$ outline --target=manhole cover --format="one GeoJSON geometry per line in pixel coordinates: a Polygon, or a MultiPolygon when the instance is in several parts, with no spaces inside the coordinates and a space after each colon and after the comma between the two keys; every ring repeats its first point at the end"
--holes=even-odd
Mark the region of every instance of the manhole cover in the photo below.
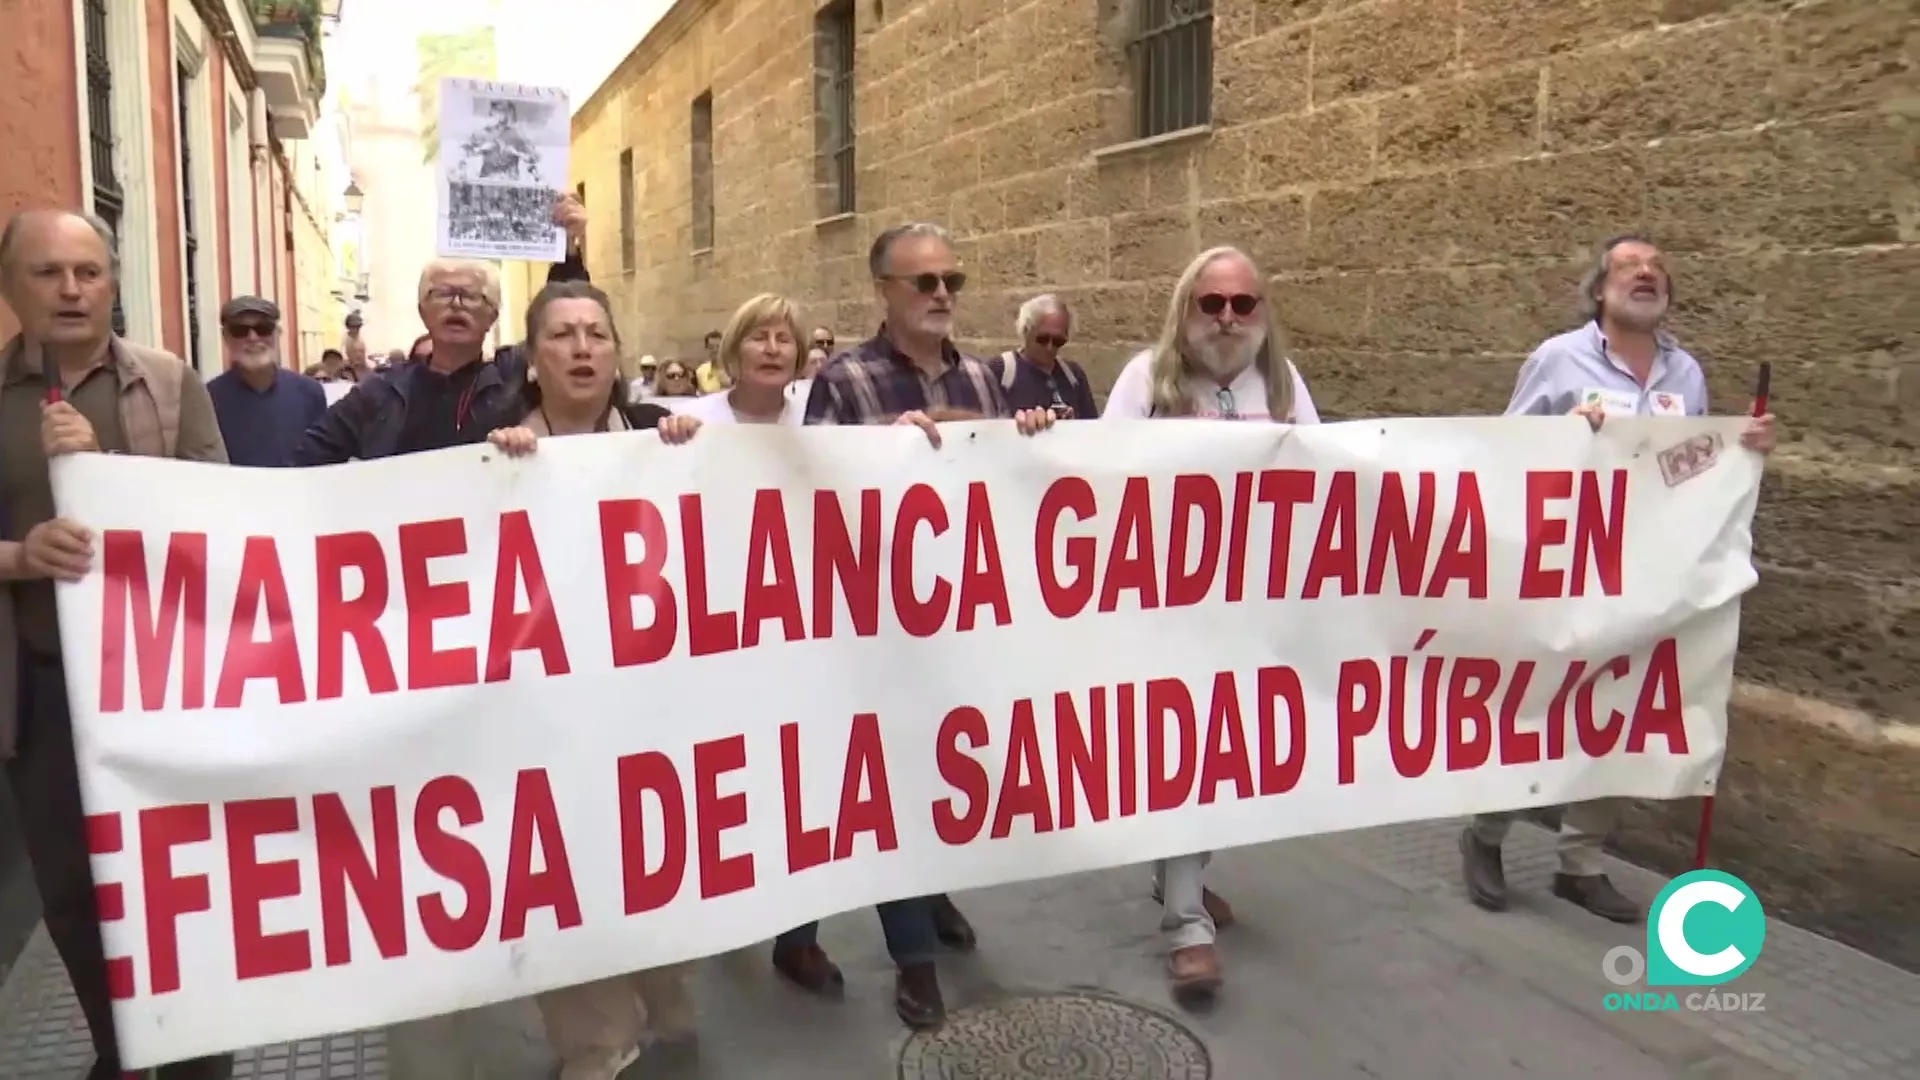
{"type": "Polygon", "coordinates": [[[1011,998],[956,1011],[939,1030],[912,1035],[901,1054],[900,1080],[1207,1080],[1212,1075],[1209,1055],[1203,1044],[1183,1027],[1153,1011],[1110,998],[1090,995],[1052,994],[1011,998]]]}

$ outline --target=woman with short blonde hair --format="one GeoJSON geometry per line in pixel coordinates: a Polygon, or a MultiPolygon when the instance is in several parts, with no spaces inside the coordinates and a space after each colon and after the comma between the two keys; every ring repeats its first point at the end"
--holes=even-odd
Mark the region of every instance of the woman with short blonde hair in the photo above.
{"type": "Polygon", "coordinates": [[[800,359],[800,322],[797,307],[788,297],[766,292],[749,299],[735,311],[722,334],[716,359],[729,378],[730,388],[704,396],[681,411],[710,424],[753,423],[799,426],[804,420],[804,404],[787,394],[787,387],[798,374],[800,359]]]}

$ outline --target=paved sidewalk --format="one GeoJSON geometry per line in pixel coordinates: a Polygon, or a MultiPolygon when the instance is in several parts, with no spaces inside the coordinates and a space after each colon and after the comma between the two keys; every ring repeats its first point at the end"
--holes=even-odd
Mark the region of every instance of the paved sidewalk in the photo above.
{"type": "MultiPolygon", "coordinates": [[[[1169,1002],[1145,869],[1086,874],[958,896],[983,936],[979,954],[942,961],[952,1018],[940,1034],[908,1038],[890,1013],[890,977],[873,914],[859,911],[827,921],[822,940],[848,973],[846,1002],[816,1002],[776,982],[762,946],[707,960],[695,983],[704,1060],[657,1074],[663,1080],[1206,1080],[1349,1080],[1499,1080],[1503,1078],[1920,1080],[1920,978],[1794,928],[1774,924],[1761,962],[1733,988],[1766,993],[1766,1013],[1606,1013],[1599,958],[1614,944],[1644,945],[1644,929],[1609,925],[1547,895],[1552,840],[1536,828],[1515,829],[1507,851],[1514,910],[1494,916],[1468,906],[1459,887],[1458,823],[1432,822],[1241,849],[1216,858],[1212,879],[1242,919],[1220,939],[1230,980],[1219,1006],[1205,1015],[1184,1014],[1169,1002]]],[[[243,1054],[241,1076],[279,1080],[542,1080],[551,1066],[530,1007],[519,1005],[243,1054]]],[[[74,1080],[86,1063],[85,1037],[56,960],[41,934],[0,990],[0,1076],[8,1080],[74,1080]]],[[[1616,861],[1609,870],[1622,887],[1650,899],[1661,879],[1616,861]]]]}

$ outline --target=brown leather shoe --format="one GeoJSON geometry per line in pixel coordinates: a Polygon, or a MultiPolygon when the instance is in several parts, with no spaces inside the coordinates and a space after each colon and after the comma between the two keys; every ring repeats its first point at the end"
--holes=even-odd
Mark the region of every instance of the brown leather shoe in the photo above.
{"type": "Polygon", "coordinates": [[[940,894],[929,898],[929,906],[931,910],[937,939],[948,948],[963,952],[972,952],[977,946],[977,936],[969,921],[946,894],[940,894]]]}
{"type": "Polygon", "coordinates": [[[1170,982],[1176,997],[1208,995],[1218,989],[1223,980],[1218,954],[1212,943],[1175,949],[1170,953],[1168,962],[1170,982]]]}
{"type": "MultiPolygon", "coordinates": [[[[1203,888],[1202,902],[1205,910],[1215,926],[1216,930],[1224,929],[1236,923],[1236,916],[1231,906],[1221,897],[1209,888],[1203,888]]],[[[1164,905],[1163,892],[1157,888],[1152,891],[1152,897],[1155,903],[1164,905]]]]}
{"type": "Polygon", "coordinates": [[[928,1030],[939,1026],[945,1019],[944,1003],[934,962],[923,962],[899,967],[896,984],[896,1012],[905,1025],[915,1030],[928,1030]]]}
{"type": "Polygon", "coordinates": [[[772,960],[774,968],[780,975],[801,988],[815,995],[837,997],[844,991],[844,978],[840,969],[817,944],[791,947],[774,946],[772,960]]]}
{"type": "Polygon", "coordinates": [[[1619,892],[1606,875],[1575,875],[1556,873],[1551,887],[1554,895],[1570,901],[1603,918],[1620,924],[1637,924],[1644,919],[1645,913],[1640,904],[1619,892]]]}

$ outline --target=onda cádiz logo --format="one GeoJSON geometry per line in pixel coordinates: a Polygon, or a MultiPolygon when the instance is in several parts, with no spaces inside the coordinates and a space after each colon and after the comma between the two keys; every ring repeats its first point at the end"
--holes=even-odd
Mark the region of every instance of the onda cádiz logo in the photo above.
{"type": "Polygon", "coordinates": [[[1675,877],[1653,900],[1647,921],[1646,954],[1626,945],[1613,948],[1603,958],[1602,972],[1620,991],[1606,993],[1602,1003],[1607,1011],[1677,1012],[1682,1011],[1765,1012],[1765,994],[1718,989],[1746,972],[1757,961],[1765,941],[1768,920],[1754,891],[1740,878],[1715,870],[1700,870],[1675,877]]]}

